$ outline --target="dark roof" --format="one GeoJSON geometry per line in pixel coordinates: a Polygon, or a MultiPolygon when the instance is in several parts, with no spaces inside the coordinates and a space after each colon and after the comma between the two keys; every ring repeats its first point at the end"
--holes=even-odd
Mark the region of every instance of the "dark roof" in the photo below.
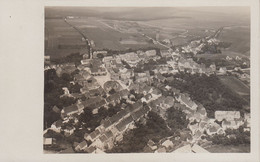
{"type": "Polygon", "coordinates": [[[128,90],[127,89],[123,89],[125,90],[122,90],[118,93],[120,93],[120,96],[125,97],[123,96],[128,96],[130,94],[128,90]]]}
{"type": "Polygon", "coordinates": [[[118,115],[121,117],[123,117],[129,113],[125,110],[122,110],[118,112],[118,115]]]}
{"type": "Polygon", "coordinates": [[[111,121],[110,120],[106,120],[103,125],[106,129],[107,128],[112,125],[111,121]]]}
{"type": "Polygon", "coordinates": [[[141,101],[139,99],[137,102],[132,105],[133,111],[134,111],[142,107],[143,105],[141,101]]]}
{"type": "Polygon", "coordinates": [[[131,117],[133,116],[130,116],[124,119],[116,125],[116,128],[120,131],[122,131],[127,127],[125,126],[133,121],[135,120],[131,117]]]}
{"type": "Polygon", "coordinates": [[[84,150],[89,153],[91,153],[95,151],[95,148],[92,146],[89,147],[84,150]]]}
{"type": "Polygon", "coordinates": [[[105,142],[107,139],[106,135],[103,134],[100,138],[99,138],[101,142],[105,142]]]}
{"type": "Polygon", "coordinates": [[[114,115],[109,119],[111,122],[112,123],[118,122],[121,118],[121,117],[118,113],[114,115]]]}
{"type": "Polygon", "coordinates": [[[90,137],[93,139],[97,137],[100,133],[100,132],[97,128],[96,130],[90,133],[90,137]]]}
{"type": "Polygon", "coordinates": [[[81,148],[85,147],[86,145],[87,147],[87,143],[84,139],[78,146],[81,148]]]}
{"type": "Polygon", "coordinates": [[[78,111],[78,107],[74,104],[73,105],[66,107],[63,108],[64,112],[67,114],[73,112],[78,111]]]}
{"type": "Polygon", "coordinates": [[[120,98],[120,94],[118,93],[120,92],[116,93],[112,95],[111,95],[105,99],[107,100],[105,101],[109,102],[117,100],[121,99],[120,98]]]}
{"type": "Polygon", "coordinates": [[[74,153],[75,152],[72,147],[70,147],[64,150],[61,150],[60,153],[74,153]]]}
{"type": "Polygon", "coordinates": [[[145,112],[143,108],[135,112],[131,115],[134,120],[138,120],[139,118],[145,114],[145,112]]]}
{"type": "Polygon", "coordinates": [[[105,104],[104,98],[103,100],[102,97],[98,96],[96,97],[90,98],[87,100],[86,101],[82,101],[82,103],[84,106],[85,107],[94,107],[94,108],[99,106],[100,104],[102,107],[102,104],[105,104]]]}
{"type": "Polygon", "coordinates": [[[53,123],[56,127],[61,127],[63,123],[62,124],[62,120],[59,120],[53,123]]]}
{"type": "Polygon", "coordinates": [[[107,131],[106,130],[105,134],[107,138],[109,138],[113,137],[113,134],[111,130],[107,131]]]}

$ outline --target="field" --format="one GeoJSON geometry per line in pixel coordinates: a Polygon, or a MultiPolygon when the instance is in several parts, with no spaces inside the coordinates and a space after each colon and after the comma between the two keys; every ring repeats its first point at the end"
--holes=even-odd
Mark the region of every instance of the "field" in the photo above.
{"type": "Polygon", "coordinates": [[[232,76],[220,76],[219,79],[220,77],[221,82],[227,86],[232,90],[234,91],[245,99],[249,102],[250,96],[249,98],[250,94],[250,88],[242,82],[236,78],[232,76]]]}
{"type": "Polygon", "coordinates": [[[45,55],[49,55],[53,58],[69,55],[69,54],[79,52],[79,49],[85,46],[85,42],[82,41],[82,36],[76,31],[72,27],[65,23],[63,19],[46,19],[45,22],[45,55]]]}
{"type": "Polygon", "coordinates": [[[222,41],[231,43],[231,46],[227,49],[230,51],[240,53],[244,55],[249,56],[250,52],[250,26],[235,26],[233,27],[225,27],[223,31],[220,34],[219,39],[222,41]]]}
{"type": "MultiPolygon", "coordinates": [[[[211,35],[219,28],[225,26],[249,26],[249,8],[237,7],[163,7],[148,7],[144,8],[140,7],[136,8],[126,7],[72,7],[45,7],[45,55],[50,55],[54,57],[58,57],[69,54],[73,52],[78,52],[83,47],[85,42],[82,41],[82,36],[74,29],[64,22],[64,17],[71,16],[66,20],[81,30],[88,39],[93,40],[95,44],[94,49],[102,49],[123,50],[131,48],[136,49],[152,47],[166,48],[160,45],[151,43],[144,34],[159,41],[166,39],[170,39],[173,45],[181,45],[185,44],[191,40],[211,35]]],[[[230,29],[227,28],[220,37],[223,40],[232,42],[232,46],[230,47],[230,51],[244,54],[248,52],[248,33],[247,29],[238,29],[234,28],[230,29]],[[239,35],[241,38],[234,36],[239,35]]]]}

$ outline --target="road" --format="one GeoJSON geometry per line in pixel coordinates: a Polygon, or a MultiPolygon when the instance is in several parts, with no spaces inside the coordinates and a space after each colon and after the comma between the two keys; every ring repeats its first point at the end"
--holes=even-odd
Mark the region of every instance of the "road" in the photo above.
{"type": "Polygon", "coordinates": [[[88,50],[89,57],[90,59],[94,56],[92,56],[91,47],[90,43],[86,36],[87,35],[83,35],[85,34],[79,29],[75,26],[68,22],[66,18],[64,19],[65,23],[66,23],[75,29],[84,39],[86,43],[86,47],[88,50]]]}

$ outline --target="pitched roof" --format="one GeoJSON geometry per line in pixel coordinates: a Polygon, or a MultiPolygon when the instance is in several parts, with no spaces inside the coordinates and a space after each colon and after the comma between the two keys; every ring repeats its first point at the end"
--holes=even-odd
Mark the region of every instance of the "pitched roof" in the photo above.
{"type": "Polygon", "coordinates": [[[124,130],[126,126],[127,125],[134,121],[135,120],[131,117],[133,116],[130,116],[124,119],[116,125],[116,128],[120,131],[124,130]]]}
{"type": "Polygon", "coordinates": [[[87,142],[84,140],[77,146],[81,149],[88,146],[87,142]]]}
{"type": "Polygon", "coordinates": [[[100,132],[97,128],[96,130],[90,133],[89,136],[93,139],[97,137],[100,133],[100,132]]]}
{"type": "Polygon", "coordinates": [[[144,113],[142,109],[139,110],[135,112],[131,115],[134,120],[138,120],[143,114],[144,116],[144,113]]]}
{"type": "Polygon", "coordinates": [[[60,153],[74,153],[75,152],[72,147],[70,147],[64,150],[61,150],[60,153]]]}
{"type": "Polygon", "coordinates": [[[89,153],[93,153],[95,150],[96,149],[92,146],[89,147],[84,150],[89,153]]]}
{"type": "Polygon", "coordinates": [[[63,123],[61,119],[59,120],[57,120],[57,121],[52,124],[55,125],[57,128],[62,126],[63,123]]]}
{"type": "Polygon", "coordinates": [[[105,134],[108,139],[114,136],[113,135],[113,134],[111,130],[107,131],[106,130],[105,134]]]}
{"type": "Polygon", "coordinates": [[[192,147],[192,151],[196,153],[208,153],[210,152],[200,146],[196,144],[195,143],[192,147]]]}
{"type": "Polygon", "coordinates": [[[107,139],[106,135],[104,135],[103,133],[103,135],[99,137],[99,139],[103,144],[107,139]]]}
{"type": "Polygon", "coordinates": [[[187,145],[186,145],[177,149],[172,152],[174,153],[191,153],[192,151],[191,145],[189,144],[187,145]]]}
{"type": "Polygon", "coordinates": [[[107,128],[111,125],[112,125],[111,121],[110,120],[106,120],[103,124],[104,127],[107,128]]]}
{"type": "Polygon", "coordinates": [[[123,96],[127,96],[131,93],[126,89],[119,91],[120,95],[120,96],[125,97],[123,96]]]}
{"type": "Polygon", "coordinates": [[[187,105],[187,106],[191,108],[192,107],[196,104],[191,100],[190,99],[189,97],[184,94],[181,94],[180,97],[181,101],[187,105]]]}
{"type": "Polygon", "coordinates": [[[63,109],[66,114],[67,114],[78,111],[78,107],[74,104],[67,107],[64,107],[63,109]]]}

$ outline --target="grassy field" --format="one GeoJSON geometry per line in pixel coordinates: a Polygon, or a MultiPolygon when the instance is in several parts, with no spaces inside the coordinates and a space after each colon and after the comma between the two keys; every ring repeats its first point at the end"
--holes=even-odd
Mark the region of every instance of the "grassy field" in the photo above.
{"type": "Polygon", "coordinates": [[[222,41],[226,42],[230,42],[231,44],[231,46],[227,49],[230,51],[237,52],[235,53],[240,53],[245,55],[249,55],[250,53],[250,26],[236,26],[232,27],[228,27],[224,28],[224,29],[220,34],[219,39],[222,41]]]}
{"type": "Polygon", "coordinates": [[[229,146],[217,145],[213,145],[205,149],[212,153],[250,153],[250,145],[244,145],[232,146],[234,145],[229,146]]]}
{"type": "Polygon", "coordinates": [[[219,76],[220,79],[222,83],[228,87],[239,95],[243,97],[249,104],[250,100],[250,88],[238,79],[232,76],[219,76]]]}

